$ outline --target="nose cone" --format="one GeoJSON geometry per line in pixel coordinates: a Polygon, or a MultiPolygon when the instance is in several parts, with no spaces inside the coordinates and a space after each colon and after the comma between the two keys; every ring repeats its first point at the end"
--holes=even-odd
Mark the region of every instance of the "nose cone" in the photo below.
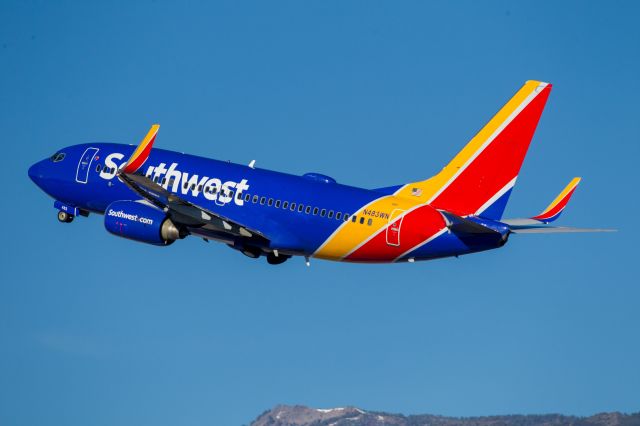
{"type": "Polygon", "coordinates": [[[34,164],[29,168],[28,173],[29,177],[34,183],[40,187],[42,187],[42,184],[45,178],[43,160],[34,164]]]}
{"type": "Polygon", "coordinates": [[[56,190],[57,179],[51,168],[51,162],[47,159],[45,159],[32,165],[28,170],[28,174],[31,180],[43,191],[53,197],[56,190]]]}

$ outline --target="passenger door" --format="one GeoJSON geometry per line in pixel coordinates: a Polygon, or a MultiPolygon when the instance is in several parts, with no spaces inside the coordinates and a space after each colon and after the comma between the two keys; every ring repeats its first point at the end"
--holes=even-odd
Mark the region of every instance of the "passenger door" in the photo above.
{"type": "Polygon", "coordinates": [[[87,148],[81,157],[78,164],[76,178],[76,182],[86,184],[88,180],[89,171],[93,160],[99,149],[97,148],[87,148]]]}

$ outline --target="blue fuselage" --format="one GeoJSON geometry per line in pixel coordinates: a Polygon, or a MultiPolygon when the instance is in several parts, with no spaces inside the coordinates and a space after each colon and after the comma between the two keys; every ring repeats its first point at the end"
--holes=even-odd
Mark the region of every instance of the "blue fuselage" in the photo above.
{"type": "MultiPolygon", "coordinates": [[[[257,230],[269,240],[267,250],[280,250],[285,253],[313,256],[340,230],[353,223],[369,229],[370,239],[377,234],[386,233],[387,248],[394,246],[395,240],[390,242],[387,227],[392,222],[393,210],[367,210],[367,206],[382,197],[391,197],[399,187],[391,187],[379,190],[370,190],[340,184],[328,177],[316,174],[298,176],[154,148],[140,172],[181,199],[242,225],[249,229],[257,230]]],[[[118,200],[137,200],[141,197],[117,178],[116,173],[134,151],[134,146],[109,143],[96,143],[71,146],[60,151],[63,157],[44,160],[32,166],[29,171],[30,176],[38,186],[56,200],[85,212],[104,213],[110,204],[118,200]]],[[[479,245],[466,242],[448,232],[441,232],[430,244],[417,247],[407,246],[405,251],[394,251],[389,258],[377,255],[353,260],[373,262],[422,259],[461,254],[497,247],[502,244],[494,241],[479,245]]],[[[188,231],[233,244],[233,238],[226,238],[223,234],[193,227],[188,231]]],[[[319,257],[337,260],[351,260],[339,251],[328,251],[319,257]]],[[[403,244],[398,234],[390,238],[398,238],[397,245],[403,244]]],[[[403,232],[414,232],[407,224],[403,232]]],[[[405,199],[392,205],[406,205],[405,199]]],[[[442,229],[447,224],[442,220],[442,229]]]]}

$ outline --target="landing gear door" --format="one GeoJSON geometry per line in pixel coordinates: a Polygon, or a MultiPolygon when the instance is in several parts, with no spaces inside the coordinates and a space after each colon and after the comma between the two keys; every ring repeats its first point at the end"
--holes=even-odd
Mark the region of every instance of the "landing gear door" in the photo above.
{"type": "Polygon", "coordinates": [[[98,148],[87,148],[81,157],[78,164],[76,178],[76,182],[86,184],[88,180],[89,171],[93,160],[98,151],[98,148]]]}
{"type": "Polygon", "coordinates": [[[389,225],[386,230],[386,241],[388,245],[393,246],[400,246],[400,234],[402,223],[404,217],[403,213],[406,211],[398,209],[392,210],[392,212],[388,220],[389,225]]]}

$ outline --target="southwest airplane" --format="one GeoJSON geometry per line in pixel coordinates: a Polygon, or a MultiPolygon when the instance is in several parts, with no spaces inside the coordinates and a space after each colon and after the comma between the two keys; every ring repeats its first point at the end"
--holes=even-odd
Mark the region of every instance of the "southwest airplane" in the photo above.
{"type": "Polygon", "coordinates": [[[560,217],[581,178],[574,178],[542,213],[527,219],[502,219],[503,213],[552,86],[543,82],[529,80],[462,150],[437,174],[429,179],[385,188],[365,189],[337,183],[333,178],[315,172],[298,176],[256,168],[254,160],[247,166],[153,148],[159,126],[155,124],[137,147],[111,143],[91,143],[67,147],[30,167],[29,176],[42,190],[53,198],[60,222],[71,222],[75,216],[88,216],[90,212],[103,214],[105,230],[120,237],[160,246],[166,246],[189,235],[222,242],[252,258],[265,256],[269,264],[279,264],[294,256],[304,256],[308,266],[310,257],[339,261],[379,263],[390,262],[410,262],[472,253],[502,247],[512,233],[578,232],[603,230],[547,226],[560,217]]]}

